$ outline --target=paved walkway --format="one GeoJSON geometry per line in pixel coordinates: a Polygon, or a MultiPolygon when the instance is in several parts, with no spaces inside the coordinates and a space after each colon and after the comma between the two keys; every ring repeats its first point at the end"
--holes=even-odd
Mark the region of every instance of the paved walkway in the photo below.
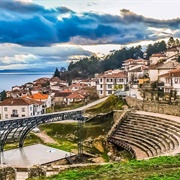
{"type": "Polygon", "coordinates": [[[163,114],[150,112],[142,111],[136,111],[136,113],[141,114],[148,115],[152,116],[159,117],[171,120],[178,122],[180,122],[180,117],[179,116],[175,116],[163,114]]]}
{"type": "Polygon", "coordinates": [[[48,135],[43,131],[37,133],[33,133],[42,140],[43,140],[44,144],[45,143],[58,144],[55,140],[48,135]]]}
{"type": "Polygon", "coordinates": [[[105,98],[98,99],[98,100],[88,104],[82,107],[75,109],[76,111],[83,110],[87,109],[88,108],[96,105],[106,100],[108,97],[103,97],[105,98]]]}

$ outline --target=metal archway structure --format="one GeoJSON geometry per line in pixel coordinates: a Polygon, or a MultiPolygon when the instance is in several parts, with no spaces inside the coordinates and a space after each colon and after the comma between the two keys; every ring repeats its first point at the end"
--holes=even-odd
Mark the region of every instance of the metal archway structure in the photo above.
{"type": "Polygon", "coordinates": [[[19,147],[23,147],[24,141],[30,131],[34,128],[41,124],[54,122],[72,119],[81,121],[85,119],[84,118],[82,115],[82,111],[77,111],[74,110],[70,111],[66,111],[62,112],[45,114],[37,116],[28,117],[24,118],[16,118],[5,120],[0,120],[0,151],[2,152],[4,149],[5,144],[9,141],[19,142],[19,147]]]}

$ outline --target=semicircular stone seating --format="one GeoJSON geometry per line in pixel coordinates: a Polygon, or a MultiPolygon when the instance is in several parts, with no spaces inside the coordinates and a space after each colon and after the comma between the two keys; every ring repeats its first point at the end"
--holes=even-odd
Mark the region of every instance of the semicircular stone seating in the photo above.
{"type": "Polygon", "coordinates": [[[180,152],[180,122],[175,121],[168,119],[151,115],[139,114],[135,112],[130,112],[121,122],[118,126],[116,126],[112,134],[108,137],[108,141],[124,148],[130,152],[132,156],[138,159],[143,159],[150,158],[158,156],[167,155],[174,155],[180,152]]]}

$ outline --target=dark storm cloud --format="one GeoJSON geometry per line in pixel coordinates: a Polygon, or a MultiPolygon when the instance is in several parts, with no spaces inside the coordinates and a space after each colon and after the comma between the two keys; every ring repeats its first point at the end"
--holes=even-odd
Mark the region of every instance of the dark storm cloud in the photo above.
{"type": "MultiPolygon", "coordinates": [[[[144,40],[157,40],[166,37],[173,36],[173,34],[164,33],[162,29],[179,30],[180,24],[180,19],[164,20],[149,18],[139,15],[125,9],[121,10],[121,15],[114,16],[109,14],[84,13],[79,15],[66,7],[59,7],[52,9],[48,9],[43,6],[31,3],[25,3],[7,0],[2,0],[0,6],[0,43],[14,43],[26,46],[50,46],[55,43],[64,43],[68,42],[80,44],[109,44],[107,43],[122,44],[132,43],[144,40]]],[[[175,35],[179,36],[178,30],[175,35]]]]}
{"type": "Polygon", "coordinates": [[[25,14],[34,13],[41,13],[42,15],[45,14],[50,14],[63,13],[61,14],[72,12],[71,10],[66,7],[59,7],[55,8],[47,9],[43,6],[37,4],[29,3],[24,3],[19,1],[7,0],[1,0],[0,5],[0,9],[5,9],[5,10],[14,12],[19,13],[25,14]]]}

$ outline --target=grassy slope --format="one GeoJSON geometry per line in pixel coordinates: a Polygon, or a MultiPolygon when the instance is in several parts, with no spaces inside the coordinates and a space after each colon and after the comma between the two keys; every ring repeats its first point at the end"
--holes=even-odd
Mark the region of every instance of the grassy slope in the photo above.
{"type": "Polygon", "coordinates": [[[90,179],[97,180],[150,180],[179,180],[180,174],[180,156],[175,156],[177,157],[161,157],[155,158],[148,160],[137,161],[133,160],[129,162],[125,163],[118,163],[110,164],[102,166],[98,166],[93,168],[76,169],[70,170],[63,172],[58,175],[47,178],[43,178],[41,179],[62,180],[92,180],[90,179]]]}
{"type": "Polygon", "coordinates": [[[59,123],[45,124],[40,127],[41,130],[46,131],[49,136],[50,136],[58,142],[58,145],[49,145],[63,150],[69,151],[73,151],[71,150],[77,149],[77,142],[80,140],[84,141],[85,140],[90,137],[93,139],[101,135],[106,135],[107,133],[110,129],[112,125],[113,121],[112,117],[107,119],[106,118],[102,120],[99,123],[98,121],[88,122],[85,124],[83,124],[83,128],[81,129],[81,133],[78,132],[78,124],[76,123],[59,123]],[[69,138],[68,138],[70,134],[70,137],[71,137],[71,133],[73,135],[72,138],[69,138]]]}
{"type": "Polygon", "coordinates": [[[124,104],[121,98],[118,97],[114,95],[111,95],[110,97],[103,102],[96,105],[87,109],[85,112],[90,113],[98,114],[99,113],[106,113],[110,112],[114,110],[118,110],[122,109],[123,104],[124,104]]]}
{"type": "MultiPolygon", "coordinates": [[[[92,121],[90,121],[84,124],[83,128],[81,129],[81,133],[78,133],[78,127],[77,123],[56,123],[41,125],[40,129],[47,132],[47,134],[57,141],[59,145],[51,145],[51,146],[64,150],[70,151],[73,149],[77,149],[77,143],[79,139],[83,141],[90,137],[93,139],[101,135],[106,135],[107,133],[110,129],[113,123],[113,121],[112,116],[110,117],[103,118],[99,119],[96,119],[92,121]],[[71,139],[67,138],[67,134],[72,134],[76,136],[74,139],[71,139]]],[[[88,113],[92,113],[94,114],[102,112],[109,112],[115,109],[121,109],[123,104],[122,100],[121,99],[117,97],[112,95],[106,101],[99,104],[87,110],[88,113]]]]}

